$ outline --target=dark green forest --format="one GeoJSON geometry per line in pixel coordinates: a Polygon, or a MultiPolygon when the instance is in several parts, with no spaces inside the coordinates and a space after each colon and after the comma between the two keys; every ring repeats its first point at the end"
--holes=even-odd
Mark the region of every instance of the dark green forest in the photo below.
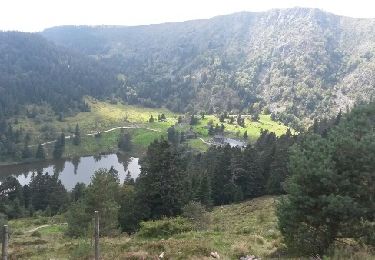
{"type": "Polygon", "coordinates": [[[36,118],[40,112],[37,107],[51,107],[55,113],[57,118],[61,120],[65,117],[81,111],[86,111],[90,109],[83,99],[86,94],[98,98],[108,97],[118,85],[116,75],[108,68],[88,57],[55,45],[36,33],[0,32],[0,156],[10,156],[14,158],[28,158],[33,157],[28,147],[31,138],[25,130],[17,126],[17,121],[9,120],[20,115],[25,115],[30,118],[36,118]]]}

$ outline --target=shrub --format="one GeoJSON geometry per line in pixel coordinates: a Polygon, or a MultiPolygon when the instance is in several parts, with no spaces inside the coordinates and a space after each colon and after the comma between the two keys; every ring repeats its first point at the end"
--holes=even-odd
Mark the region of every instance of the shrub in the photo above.
{"type": "Polygon", "coordinates": [[[183,207],[182,212],[183,210],[182,216],[186,218],[192,222],[196,229],[201,230],[207,228],[207,227],[209,223],[209,219],[204,205],[203,205],[199,202],[192,201],[183,207]]]}
{"type": "Polygon", "coordinates": [[[32,232],[31,236],[34,237],[36,237],[41,238],[41,233],[39,231],[36,231],[32,232]]]}
{"type": "Polygon", "coordinates": [[[91,221],[91,217],[86,211],[86,206],[83,201],[79,200],[71,205],[69,209],[66,214],[66,219],[68,223],[68,228],[66,232],[67,235],[73,237],[79,237],[87,235],[91,221]]]}
{"type": "Polygon", "coordinates": [[[141,222],[140,225],[141,227],[138,233],[139,236],[147,238],[167,238],[175,234],[179,234],[185,232],[193,230],[193,226],[190,221],[186,219],[181,217],[175,218],[167,218],[160,220],[151,221],[145,222],[141,222]]]}
{"type": "Polygon", "coordinates": [[[89,242],[85,240],[81,240],[80,242],[79,240],[77,247],[76,247],[71,251],[71,255],[70,255],[72,259],[89,259],[90,255],[91,255],[92,249],[89,242]]]}

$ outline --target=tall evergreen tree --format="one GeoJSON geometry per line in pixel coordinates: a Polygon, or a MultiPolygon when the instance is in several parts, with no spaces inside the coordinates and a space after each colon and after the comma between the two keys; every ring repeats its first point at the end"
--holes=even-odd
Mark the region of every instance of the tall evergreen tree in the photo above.
{"type": "Polygon", "coordinates": [[[42,160],[44,160],[46,157],[45,150],[44,148],[40,143],[37,148],[36,155],[35,153],[35,158],[42,160]]]}
{"type": "Polygon", "coordinates": [[[148,148],[147,154],[144,160],[141,164],[141,172],[138,178],[136,188],[138,198],[141,200],[145,208],[145,211],[149,212],[149,217],[154,218],[159,218],[162,216],[173,216],[180,213],[183,206],[186,202],[186,195],[184,192],[184,163],[181,158],[179,153],[165,140],[155,140],[148,148]]]}
{"type": "Polygon", "coordinates": [[[121,136],[119,141],[118,144],[119,149],[121,149],[123,151],[128,152],[132,150],[133,146],[130,133],[126,132],[121,136]]]}
{"type": "Polygon", "coordinates": [[[200,183],[199,186],[197,197],[198,201],[199,201],[204,205],[209,207],[212,206],[211,189],[210,181],[208,176],[205,174],[202,178],[200,183]]]}
{"type": "Polygon", "coordinates": [[[356,108],[332,130],[327,132],[327,138],[314,134],[309,135],[300,142],[292,151],[289,167],[291,176],[286,187],[288,194],[279,206],[277,212],[280,230],[284,237],[287,245],[291,248],[305,254],[324,254],[331,244],[338,238],[353,238],[369,244],[375,245],[374,228],[375,205],[374,200],[375,166],[374,155],[375,151],[374,138],[375,114],[375,103],[364,107],[360,106],[356,108]]]}
{"type": "Polygon", "coordinates": [[[80,129],[78,124],[76,124],[75,131],[73,139],[73,144],[76,145],[80,145],[81,141],[81,134],[80,129]]]}
{"type": "Polygon", "coordinates": [[[55,142],[53,153],[54,160],[55,159],[60,159],[62,156],[64,152],[65,148],[65,135],[63,132],[58,139],[55,142]]]}

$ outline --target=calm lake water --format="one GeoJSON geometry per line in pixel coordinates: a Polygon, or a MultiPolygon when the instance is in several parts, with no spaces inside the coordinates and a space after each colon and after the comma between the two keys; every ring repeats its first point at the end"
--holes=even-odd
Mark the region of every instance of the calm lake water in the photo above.
{"type": "Polygon", "coordinates": [[[248,144],[245,142],[241,141],[230,138],[225,138],[224,141],[225,144],[229,144],[232,147],[244,147],[248,144]]]}
{"type": "Polygon", "coordinates": [[[76,158],[71,160],[57,160],[40,162],[25,164],[5,166],[0,166],[0,182],[8,176],[12,175],[16,177],[22,186],[30,182],[32,174],[38,171],[47,172],[50,174],[58,173],[59,177],[66,189],[70,190],[79,182],[90,184],[91,178],[95,171],[101,168],[108,169],[112,167],[118,171],[121,183],[123,182],[128,171],[130,171],[131,175],[134,179],[137,178],[140,172],[140,166],[138,163],[139,159],[118,154],[109,154],[111,155],[92,156],[76,158]]]}

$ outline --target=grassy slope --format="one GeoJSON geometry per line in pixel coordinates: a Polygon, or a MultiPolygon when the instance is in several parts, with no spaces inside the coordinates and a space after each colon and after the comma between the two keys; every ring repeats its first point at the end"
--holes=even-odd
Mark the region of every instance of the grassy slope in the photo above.
{"type": "MultiPolygon", "coordinates": [[[[276,197],[267,196],[240,203],[215,208],[207,214],[210,220],[207,228],[203,231],[193,231],[182,233],[163,239],[145,239],[136,234],[130,237],[124,234],[112,237],[104,237],[100,239],[101,252],[103,259],[155,259],[161,252],[165,252],[165,259],[210,259],[210,252],[217,251],[222,259],[237,259],[245,255],[255,255],[263,259],[276,258],[292,258],[287,252],[280,233],[277,228],[277,221],[275,213],[276,197]]],[[[10,240],[10,251],[11,259],[91,259],[93,250],[91,236],[79,239],[72,239],[65,236],[66,225],[62,224],[64,220],[62,216],[51,218],[40,217],[15,220],[9,222],[12,232],[10,240]],[[45,224],[51,225],[40,229],[36,232],[27,232],[32,229],[45,224]]],[[[374,255],[364,248],[341,247],[336,249],[334,255],[324,259],[374,259],[374,255]]]]}
{"type": "MultiPolygon", "coordinates": [[[[206,231],[193,231],[175,235],[168,239],[145,239],[136,235],[129,237],[125,235],[109,238],[102,238],[101,243],[101,248],[104,259],[127,259],[132,256],[148,257],[152,259],[163,251],[168,259],[202,259],[209,256],[211,251],[216,251],[225,259],[236,259],[240,256],[251,254],[265,257],[275,252],[278,248],[282,248],[281,238],[276,226],[276,218],[274,213],[275,197],[264,197],[243,203],[214,208],[209,214],[210,222],[206,231]]],[[[51,258],[62,259],[83,259],[92,252],[89,238],[85,239],[70,239],[64,236],[65,225],[53,225],[39,229],[40,238],[27,231],[40,225],[61,223],[65,221],[61,218],[40,218],[15,219],[9,223],[13,232],[10,242],[10,254],[17,259],[47,259],[51,258]]]]}
{"type": "MultiPolygon", "coordinates": [[[[154,139],[159,138],[161,135],[166,136],[167,128],[176,123],[178,115],[166,109],[160,108],[149,108],[120,104],[111,104],[95,100],[91,98],[85,98],[91,108],[91,112],[82,112],[72,117],[66,117],[63,122],[58,121],[55,114],[44,107],[43,111],[38,118],[31,119],[24,116],[17,117],[18,123],[15,127],[21,127],[32,134],[32,143],[36,144],[39,142],[51,141],[54,137],[45,138],[42,129],[42,127],[47,125],[54,130],[52,136],[55,136],[63,132],[67,135],[71,135],[74,131],[76,124],[79,124],[81,130],[82,142],[80,146],[74,146],[71,141],[67,140],[64,157],[68,157],[88,155],[103,153],[109,153],[117,151],[117,141],[121,130],[117,130],[106,133],[103,132],[101,138],[95,138],[86,134],[122,126],[136,126],[141,128],[125,130],[132,134],[135,154],[141,154],[154,139]],[[163,113],[167,116],[167,122],[160,122],[148,123],[148,120],[152,114],[154,118],[163,113]]],[[[280,135],[286,132],[287,127],[277,122],[272,121],[269,115],[261,115],[259,122],[253,122],[248,119],[244,120],[246,125],[243,129],[235,124],[224,123],[226,135],[230,137],[236,137],[236,133],[239,132],[239,138],[242,138],[244,131],[248,130],[249,141],[255,141],[260,133],[261,129],[267,129],[280,135]]],[[[197,125],[193,126],[193,130],[198,133],[198,136],[206,140],[211,139],[208,135],[207,122],[212,121],[214,125],[221,124],[215,115],[206,115],[204,119],[199,121],[197,125]]],[[[207,150],[208,146],[199,139],[187,140],[187,142],[191,147],[201,151],[207,150]]],[[[183,124],[176,128],[181,131],[188,131],[191,125],[183,124]]],[[[53,143],[46,146],[48,156],[52,157],[53,143]]],[[[1,158],[4,163],[7,158],[1,158]]],[[[34,145],[33,150],[37,149],[34,145]]]]}

